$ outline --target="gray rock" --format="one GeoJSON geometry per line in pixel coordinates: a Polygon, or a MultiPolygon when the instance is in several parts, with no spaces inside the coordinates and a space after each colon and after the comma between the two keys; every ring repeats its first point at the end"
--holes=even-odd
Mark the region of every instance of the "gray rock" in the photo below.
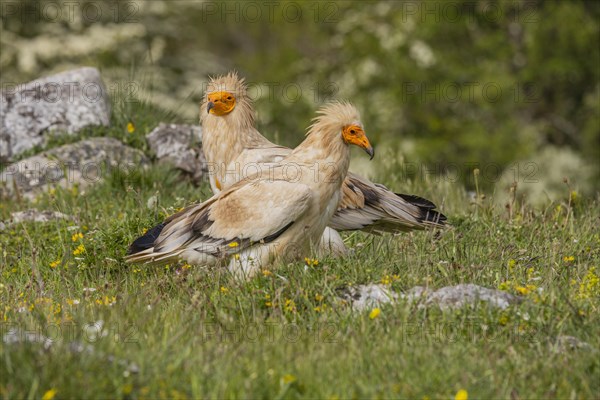
{"type": "Polygon", "coordinates": [[[61,73],[3,90],[0,94],[0,161],[10,161],[15,156],[37,145],[43,145],[47,138],[46,133],[61,132],[72,134],[87,126],[96,125],[108,126],[110,118],[110,105],[106,89],[101,79],[99,71],[95,68],[85,67],[61,73]]]}
{"type": "Polygon", "coordinates": [[[11,217],[9,222],[9,226],[14,224],[18,224],[24,222],[36,222],[43,223],[48,222],[53,220],[64,219],[73,219],[69,216],[60,212],[47,210],[45,211],[41,211],[34,209],[28,209],[30,210],[15,212],[11,213],[11,217]]]}
{"type": "Polygon", "coordinates": [[[502,291],[487,288],[472,284],[463,284],[445,287],[437,290],[431,290],[421,286],[413,287],[405,293],[400,294],[391,290],[389,286],[378,284],[370,284],[345,288],[337,292],[339,296],[350,303],[353,309],[360,310],[369,309],[381,304],[392,303],[400,299],[404,299],[410,302],[418,303],[419,307],[437,306],[443,309],[455,309],[481,302],[485,302],[496,308],[505,309],[512,304],[520,303],[523,299],[502,291]]]}
{"type": "Polygon", "coordinates": [[[36,195],[50,187],[57,186],[65,188],[76,185],[81,189],[100,181],[106,176],[113,172],[122,173],[125,178],[136,168],[146,166],[149,162],[147,158],[141,151],[127,146],[114,138],[92,138],[46,151],[32,157],[13,163],[0,172],[0,196],[9,197],[22,196],[28,199],[33,199],[36,195]]]}
{"type": "Polygon", "coordinates": [[[371,284],[367,285],[359,285],[357,286],[344,288],[338,292],[338,296],[350,303],[353,309],[358,310],[363,310],[372,308],[382,304],[393,302],[398,299],[399,295],[391,290],[390,287],[380,284],[371,284]]]}
{"type": "Polygon", "coordinates": [[[578,350],[592,350],[593,348],[589,343],[582,341],[574,336],[564,335],[559,335],[556,339],[553,349],[557,352],[562,353],[569,351],[578,350]]]}
{"type": "Polygon", "coordinates": [[[472,284],[458,284],[460,285],[444,287],[434,291],[430,291],[423,287],[418,286],[411,289],[401,296],[405,299],[415,302],[419,302],[422,307],[436,305],[443,309],[455,309],[463,307],[466,305],[473,305],[479,302],[485,302],[494,308],[506,309],[512,304],[520,303],[522,299],[503,291],[487,288],[472,284]]]}
{"type": "Polygon", "coordinates": [[[199,182],[203,175],[207,172],[204,154],[201,148],[202,132],[201,127],[196,125],[176,124],[166,124],[162,123],[146,136],[147,141],[151,149],[157,157],[158,161],[168,163],[185,172],[191,175],[194,181],[199,182]]]}

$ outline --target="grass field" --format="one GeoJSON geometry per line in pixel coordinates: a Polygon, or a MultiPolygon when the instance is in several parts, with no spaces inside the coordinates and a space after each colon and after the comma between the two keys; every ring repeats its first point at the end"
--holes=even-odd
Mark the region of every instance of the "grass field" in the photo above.
{"type": "MultiPolygon", "coordinates": [[[[600,397],[600,208],[597,199],[569,199],[569,189],[565,185],[565,201],[536,211],[515,203],[510,211],[493,205],[489,197],[473,203],[460,186],[446,182],[406,182],[387,172],[377,179],[398,191],[420,194],[440,204],[454,227],[439,234],[428,232],[376,237],[360,233],[345,234],[345,240],[355,253],[343,260],[319,259],[317,265],[306,266],[303,262],[280,266],[242,284],[223,271],[185,265],[162,267],[127,266],[122,260],[129,243],[150,226],[182,206],[208,197],[209,187],[195,188],[175,171],[156,166],[127,175],[114,173],[84,192],[75,188],[51,190],[32,203],[2,200],[0,218],[7,219],[11,212],[31,208],[58,210],[74,217],[75,221],[19,224],[0,232],[0,260],[2,267],[0,319],[3,336],[15,328],[55,339],[53,345],[1,343],[0,392],[2,398],[241,398],[453,398],[462,389],[472,398],[553,398],[588,399],[600,397]],[[382,306],[379,315],[372,311],[354,312],[336,296],[340,287],[366,283],[384,283],[401,292],[419,284],[433,288],[468,282],[523,295],[525,302],[502,311],[482,305],[444,312],[434,308],[422,309],[408,303],[382,306]],[[590,345],[571,350],[555,343],[560,335],[571,335],[590,345]],[[152,195],[160,200],[148,208],[152,195]]],[[[135,114],[137,131],[125,137],[126,118],[118,110],[109,133],[139,147],[144,147],[143,135],[157,122],[135,114]]],[[[97,129],[86,134],[107,134],[97,129]]]]}

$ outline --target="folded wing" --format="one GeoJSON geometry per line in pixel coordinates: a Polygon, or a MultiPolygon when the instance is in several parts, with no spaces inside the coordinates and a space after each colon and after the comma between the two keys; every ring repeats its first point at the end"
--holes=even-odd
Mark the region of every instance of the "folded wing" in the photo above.
{"type": "Polygon", "coordinates": [[[349,172],[343,186],[343,196],[337,211],[328,225],[335,230],[362,230],[373,233],[392,232],[390,233],[423,229],[427,227],[440,227],[445,225],[446,216],[435,210],[436,206],[430,201],[414,195],[397,194],[387,189],[384,185],[373,183],[366,179],[349,172]]]}
{"type": "Polygon", "coordinates": [[[183,251],[192,250],[218,258],[224,257],[241,251],[255,244],[272,242],[295,223],[301,219],[309,204],[312,192],[306,185],[278,180],[274,181],[261,180],[249,183],[245,182],[233,186],[219,196],[215,196],[201,204],[190,207],[174,215],[139,238],[131,245],[127,262],[164,262],[178,257],[183,251]]]}

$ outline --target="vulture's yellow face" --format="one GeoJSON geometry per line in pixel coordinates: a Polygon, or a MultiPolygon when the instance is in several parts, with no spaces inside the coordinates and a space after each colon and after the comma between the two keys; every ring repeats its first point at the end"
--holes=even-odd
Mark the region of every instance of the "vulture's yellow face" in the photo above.
{"type": "Polygon", "coordinates": [[[342,131],[342,136],[345,142],[345,143],[355,145],[364,149],[369,155],[371,160],[374,156],[374,150],[369,141],[362,127],[353,124],[345,126],[342,131]]]}
{"type": "Polygon", "coordinates": [[[235,108],[236,104],[236,100],[235,96],[231,93],[226,91],[219,91],[207,94],[208,101],[207,108],[207,112],[214,115],[219,116],[223,116],[228,114],[235,108]]]}

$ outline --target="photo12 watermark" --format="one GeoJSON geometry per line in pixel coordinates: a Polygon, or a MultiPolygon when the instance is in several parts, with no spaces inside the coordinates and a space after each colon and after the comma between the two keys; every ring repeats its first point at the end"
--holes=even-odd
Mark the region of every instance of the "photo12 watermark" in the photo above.
{"type": "Polygon", "coordinates": [[[217,21],[223,23],[268,23],[272,24],[278,21],[289,23],[297,23],[304,19],[317,23],[337,23],[340,19],[340,7],[338,3],[333,1],[282,2],[276,1],[207,1],[202,3],[202,22],[217,21]]]}
{"type": "Polygon", "coordinates": [[[11,105],[23,103],[31,104],[64,102],[69,103],[95,103],[105,101],[106,89],[103,84],[95,82],[85,82],[45,81],[43,82],[35,82],[24,84],[19,84],[8,82],[3,82],[0,88],[3,94],[3,100],[9,101],[11,105]]]}
{"type": "Polygon", "coordinates": [[[103,22],[122,23],[140,23],[140,4],[135,1],[73,1],[69,0],[59,1],[31,1],[33,2],[2,0],[0,4],[0,16],[7,20],[15,19],[24,24],[34,24],[42,22],[49,23],[69,23],[82,22],[87,24],[103,22]]]}
{"type": "MultiPolygon", "coordinates": [[[[96,183],[110,176],[117,176],[125,182],[132,180],[136,171],[141,171],[144,167],[134,162],[65,162],[61,161],[33,162],[25,161],[0,164],[0,182],[16,181],[30,184],[56,184],[63,181],[68,184],[80,182],[87,183],[96,183]]],[[[530,161],[511,163],[507,166],[492,162],[438,163],[427,163],[405,162],[397,166],[395,173],[401,181],[409,180],[421,182],[442,182],[462,184],[464,182],[473,182],[476,174],[479,183],[496,183],[508,176],[516,183],[538,183],[541,171],[537,163],[530,161]]],[[[275,163],[256,162],[244,163],[234,162],[229,164],[210,162],[203,162],[202,167],[208,180],[218,179],[220,187],[226,187],[243,180],[274,182],[284,179],[289,182],[337,183],[345,179],[338,165],[332,162],[295,163],[282,161],[275,163]]]]}
{"type": "Polygon", "coordinates": [[[402,22],[406,23],[416,21],[422,23],[430,22],[443,23],[458,23],[463,22],[476,23],[482,21],[488,23],[492,23],[507,19],[510,21],[524,23],[538,23],[540,18],[537,8],[536,3],[531,1],[519,2],[503,2],[449,1],[436,0],[430,1],[419,1],[409,0],[396,2],[395,6],[401,10],[402,22]]]}
{"type": "Polygon", "coordinates": [[[38,343],[46,347],[50,347],[57,343],[63,342],[66,343],[79,342],[91,344],[103,341],[112,341],[116,343],[138,343],[139,339],[138,328],[132,324],[106,324],[102,319],[87,323],[77,323],[72,321],[68,322],[56,323],[24,324],[13,322],[4,322],[0,323],[0,335],[4,344],[33,343],[38,343]]]}
{"type": "Polygon", "coordinates": [[[537,103],[541,101],[541,94],[534,83],[527,83],[517,82],[508,86],[492,81],[482,82],[475,81],[471,82],[446,82],[442,83],[424,82],[402,82],[402,102],[406,103],[411,102],[416,102],[420,104],[435,103],[456,103],[461,102],[474,103],[481,99],[487,103],[498,103],[504,101],[511,101],[515,103],[537,103]]]}

